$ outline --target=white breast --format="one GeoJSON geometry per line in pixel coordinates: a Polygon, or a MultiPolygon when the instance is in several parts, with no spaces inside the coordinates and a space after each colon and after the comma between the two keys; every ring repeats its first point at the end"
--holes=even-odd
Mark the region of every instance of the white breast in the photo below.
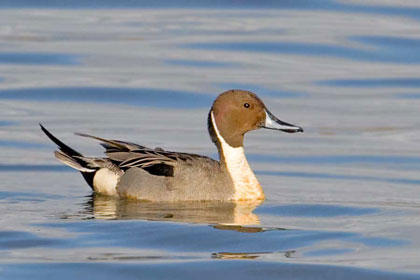
{"type": "Polygon", "coordinates": [[[93,185],[95,192],[105,195],[113,196],[117,195],[117,191],[116,188],[120,178],[120,175],[112,171],[107,168],[100,168],[95,174],[93,180],[93,185]]]}
{"type": "Polygon", "coordinates": [[[255,175],[249,165],[245,155],[243,146],[237,147],[233,147],[228,144],[220,134],[217,127],[212,111],[211,113],[211,119],[217,136],[221,144],[223,154],[226,164],[226,166],[233,182],[235,190],[234,200],[248,200],[263,199],[264,195],[261,187],[255,175]]]}

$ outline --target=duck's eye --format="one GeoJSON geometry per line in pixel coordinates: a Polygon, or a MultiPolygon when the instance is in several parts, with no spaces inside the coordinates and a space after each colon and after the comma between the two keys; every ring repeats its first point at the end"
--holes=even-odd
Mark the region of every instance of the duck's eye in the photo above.
{"type": "Polygon", "coordinates": [[[247,108],[251,107],[250,106],[250,104],[248,103],[244,103],[244,107],[247,108]]]}

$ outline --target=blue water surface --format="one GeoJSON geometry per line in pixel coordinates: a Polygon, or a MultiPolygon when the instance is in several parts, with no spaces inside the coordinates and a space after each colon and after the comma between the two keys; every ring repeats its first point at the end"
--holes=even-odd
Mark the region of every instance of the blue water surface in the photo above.
{"type": "Polygon", "coordinates": [[[305,204],[296,204],[292,205],[271,205],[263,206],[257,209],[254,213],[263,213],[273,215],[283,216],[298,217],[331,217],[331,218],[339,216],[356,216],[372,214],[378,213],[380,210],[376,208],[368,208],[354,207],[335,205],[327,205],[305,204]]]}
{"type": "Polygon", "coordinates": [[[185,108],[210,107],[214,98],[210,95],[200,94],[184,91],[180,91],[167,89],[133,88],[94,87],[67,87],[59,88],[55,87],[53,88],[38,88],[8,89],[0,90],[0,99],[44,101],[58,101],[62,102],[66,101],[77,102],[112,103],[147,107],[168,108],[185,108]]]}
{"type": "Polygon", "coordinates": [[[367,37],[357,38],[348,38],[349,41],[357,41],[364,44],[373,46],[376,48],[361,48],[341,46],[334,44],[307,43],[272,41],[250,42],[220,42],[190,43],[181,45],[182,47],[187,48],[205,50],[220,50],[234,52],[250,52],[297,55],[324,57],[331,57],[356,61],[377,62],[381,62],[409,64],[415,64],[420,63],[420,46],[417,40],[403,38],[367,37]]]}
{"type": "Polygon", "coordinates": [[[0,64],[8,64],[39,65],[77,65],[81,64],[80,60],[80,56],[71,54],[51,53],[24,53],[4,52],[0,52],[0,64]]]}
{"type": "MultiPolygon", "coordinates": [[[[418,244],[418,202],[420,154],[416,152],[416,101],[420,98],[417,68],[420,64],[420,40],[416,38],[416,24],[420,19],[420,5],[407,6],[403,3],[369,5],[361,2],[322,0],[273,1],[183,0],[179,1],[49,0],[2,0],[0,11],[6,19],[0,33],[2,39],[0,57],[1,74],[0,83],[0,133],[8,136],[0,140],[0,210],[2,216],[0,235],[0,279],[211,279],[420,279],[418,244]],[[82,103],[107,105],[115,122],[110,123],[91,112],[80,112],[80,116],[93,130],[104,129],[119,133],[134,122],[125,118],[124,105],[155,108],[164,119],[165,109],[197,109],[207,113],[217,93],[232,88],[255,91],[272,105],[294,115],[305,123],[305,132],[285,141],[287,155],[254,142],[255,152],[247,156],[268,193],[278,192],[277,198],[268,197],[264,203],[242,203],[225,205],[153,203],[93,195],[77,171],[56,161],[53,157],[54,145],[40,142],[42,131],[31,126],[43,118],[67,128],[77,125],[67,118],[73,106],[82,103]],[[394,119],[411,125],[413,131],[350,133],[345,128],[357,117],[361,127],[379,127],[394,119]],[[362,93],[389,88],[393,90],[392,97],[368,100],[362,93]],[[367,107],[360,106],[361,96],[389,117],[381,120],[367,107]],[[375,194],[358,201],[362,194],[355,192],[346,198],[340,190],[360,190],[365,186],[375,194]],[[49,102],[59,102],[67,112],[48,111],[49,102]],[[337,92],[344,91],[350,96],[352,87],[359,95],[343,101],[337,92]],[[319,133],[323,126],[336,130],[333,136],[319,133]],[[407,114],[390,110],[396,105],[407,106],[407,114]],[[293,25],[272,24],[277,19],[292,21],[293,25]],[[362,118],[341,109],[364,113],[362,118]],[[293,192],[293,185],[298,185],[300,193],[293,192]],[[266,171],[264,164],[273,167],[266,171]]],[[[174,138],[162,139],[184,150],[205,148],[193,138],[184,143],[174,138]]],[[[158,135],[166,135],[164,127],[152,127],[158,135]]],[[[194,136],[189,127],[176,133],[194,136]]],[[[137,135],[141,128],[133,126],[132,135],[137,135]]]]}
{"type": "Polygon", "coordinates": [[[266,228],[260,231],[249,232],[241,231],[235,226],[225,226],[222,230],[204,225],[190,225],[156,222],[117,221],[111,222],[102,222],[82,222],[46,224],[40,226],[59,228],[64,228],[69,231],[79,233],[75,239],[67,240],[67,245],[73,248],[82,247],[98,247],[109,246],[133,248],[144,248],[164,250],[175,252],[206,252],[210,254],[216,252],[244,252],[249,253],[285,251],[313,245],[328,240],[333,240],[358,243],[368,246],[376,247],[403,246],[410,243],[406,240],[369,236],[364,236],[356,232],[324,231],[313,231],[309,230],[266,228]],[[159,232],[160,230],[167,233],[163,235],[150,235],[149,232],[159,232]],[[178,242],[184,236],[188,236],[189,242],[178,242]]]}
{"type": "MultiPolygon", "coordinates": [[[[0,141],[0,147],[6,147],[24,149],[35,149],[48,148],[49,146],[45,144],[31,142],[21,141],[20,141],[1,140],[0,141]]],[[[8,126],[11,124],[7,125],[8,126]]]]}
{"type": "Polygon", "coordinates": [[[0,127],[14,126],[18,125],[18,122],[12,121],[10,121],[0,120],[0,127]]]}
{"type": "Polygon", "coordinates": [[[211,61],[205,60],[197,60],[177,59],[168,59],[164,61],[164,62],[171,65],[184,66],[189,67],[210,68],[224,68],[228,67],[237,66],[237,64],[228,62],[211,61]]]}
{"type": "Polygon", "coordinates": [[[166,0],[162,1],[141,0],[121,1],[104,0],[99,2],[97,0],[77,1],[65,0],[61,1],[45,0],[39,0],[35,1],[27,0],[5,0],[0,3],[0,8],[41,8],[52,9],[56,8],[67,9],[96,8],[94,9],[124,8],[192,8],[247,9],[287,9],[296,10],[331,11],[349,13],[356,13],[379,15],[405,17],[416,19],[420,19],[420,8],[397,5],[367,5],[351,3],[344,3],[332,0],[306,0],[284,1],[263,0],[257,2],[249,0],[244,1],[214,0],[203,0],[193,1],[189,0],[171,1],[166,0]]]}
{"type": "Polygon", "coordinates": [[[138,279],[139,275],[146,279],[151,279],[155,278],[172,280],[175,275],[183,275],[182,279],[189,280],[196,280],[198,274],[202,280],[225,279],[260,279],[262,274],[265,279],[296,279],[301,280],[305,279],[334,280],[338,279],[347,280],[358,279],[381,280],[417,280],[420,276],[416,274],[392,272],[385,272],[376,270],[326,265],[307,265],[283,263],[262,262],[258,262],[231,260],[222,260],[220,261],[207,262],[193,261],[179,261],[175,263],[148,262],[134,263],[122,263],[117,261],[105,263],[85,263],[81,262],[71,263],[56,263],[46,264],[32,263],[5,265],[0,265],[3,274],[6,278],[21,279],[27,279],[35,275],[42,277],[47,277],[52,275],[59,276],[61,280],[68,279],[83,278],[87,275],[90,275],[90,279],[95,279],[110,280],[118,278],[124,275],[124,279],[138,279]]]}
{"type": "Polygon", "coordinates": [[[227,89],[245,89],[253,92],[259,94],[257,95],[279,98],[300,98],[309,97],[309,93],[297,92],[290,90],[283,90],[279,88],[275,89],[271,89],[257,84],[249,83],[238,83],[231,82],[227,83],[222,83],[214,85],[219,88],[219,91],[223,91],[227,89]]]}
{"type": "Polygon", "coordinates": [[[319,85],[324,85],[337,87],[362,88],[420,88],[420,78],[414,77],[408,77],[406,78],[388,78],[366,79],[345,79],[331,80],[318,82],[319,85]]]}

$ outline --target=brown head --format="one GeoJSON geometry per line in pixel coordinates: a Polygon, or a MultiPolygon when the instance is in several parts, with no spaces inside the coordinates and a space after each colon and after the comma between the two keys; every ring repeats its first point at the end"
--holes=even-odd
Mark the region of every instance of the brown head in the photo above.
{"type": "Polygon", "coordinates": [[[214,126],[215,125],[221,137],[223,137],[224,141],[232,147],[238,147],[243,145],[243,137],[246,132],[261,128],[275,129],[291,133],[296,132],[303,132],[302,128],[281,121],[271,114],[267,109],[262,101],[253,93],[249,91],[239,90],[230,90],[220,94],[214,102],[209,114],[208,124],[209,128],[209,132],[214,142],[219,145],[214,126]]]}

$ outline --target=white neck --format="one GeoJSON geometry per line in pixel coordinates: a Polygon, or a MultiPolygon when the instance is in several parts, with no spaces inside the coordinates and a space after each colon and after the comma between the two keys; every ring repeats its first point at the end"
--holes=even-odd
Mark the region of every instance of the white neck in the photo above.
{"type": "Polygon", "coordinates": [[[237,147],[233,147],[228,144],[220,134],[215,121],[214,116],[212,111],[211,114],[211,120],[218,139],[220,143],[221,147],[221,151],[223,155],[227,169],[232,180],[234,186],[235,192],[233,200],[249,200],[264,199],[264,194],[260,185],[255,175],[249,165],[245,155],[243,146],[237,147]]]}

